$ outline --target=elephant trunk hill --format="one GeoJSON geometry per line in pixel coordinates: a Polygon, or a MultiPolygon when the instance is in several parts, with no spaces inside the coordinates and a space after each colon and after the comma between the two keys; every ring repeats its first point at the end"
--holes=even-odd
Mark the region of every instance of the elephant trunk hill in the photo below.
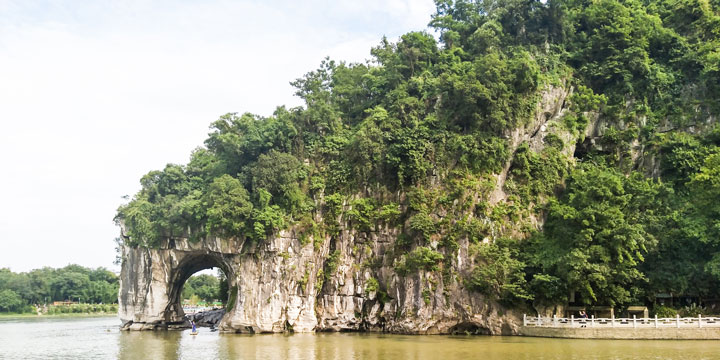
{"type": "Polygon", "coordinates": [[[656,301],[661,294],[690,295],[701,312],[718,311],[708,299],[720,297],[720,128],[717,124],[720,94],[720,6],[718,0],[607,1],[438,1],[430,25],[437,33],[409,32],[393,43],[383,38],[365,65],[324,60],[319,68],[292,82],[306,106],[289,109],[279,106],[272,116],[226,114],[213,123],[205,145],[193,151],[188,165],[172,164],[143,176],[141,191],[118,209],[116,220],[121,228],[120,316],[126,329],[162,328],[182,323],[181,293],[184,282],[196,271],[218,266],[227,277],[228,294],[220,330],[238,332],[376,331],[431,334],[452,333],[517,334],[523,313],[559,314],[568,306],[649,306],[654,312],[671,311],[656,301]]]}

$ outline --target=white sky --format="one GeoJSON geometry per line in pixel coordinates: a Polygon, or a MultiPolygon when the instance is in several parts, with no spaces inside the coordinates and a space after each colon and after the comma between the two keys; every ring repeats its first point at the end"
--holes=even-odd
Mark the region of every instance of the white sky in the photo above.
{"type": "Polygon", "coordinates": [[[112,220],[123,195],[133,195],[139,188],[139,178],[150,170],[163,168],[166,163],[186,163],[192,150],[205,140],[210,123],[226,112],[249,112],[269,116],[277,105],[300,106],[289,82],[316,68],[325,55],[337,60],[362,61],[385,34],[393,41],[404,32],[425,29],[434,9],[433,0],[263,0],[253,1],[193,0],[120,1],[102,0],[0,0],[0,265],[19,272],[45,266],[60,267],[72,263],[91,267],[104,266],[116,271],[113,239],[119,234],[112,220]]]}

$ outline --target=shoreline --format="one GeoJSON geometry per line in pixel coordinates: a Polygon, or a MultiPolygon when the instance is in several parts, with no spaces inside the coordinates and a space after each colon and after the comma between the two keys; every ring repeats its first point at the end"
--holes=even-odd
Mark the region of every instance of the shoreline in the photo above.
{"type": "Polygon", "coordinates": [[[720,328],[561,328],[543,327],[523,326],[518,330],[518,335],[527,337],[550,338],[573,339],[604,340],[720,340],[720,328]]]}
{"type": "MultiPolygon", "coordinates": [[[[393,335],[414,337],[419,336],[482,337],[519,337],[576,340],[699,340],[701,341],[720,340],[720,328],[663,328],[659,329],[653,328],[560,328],[521,326],[516,334],[434,334],[381,332],[369,331],[347,332],[318,332],[296,333],[302,335],[352,334],[357,335],[393,335]]],[[[118,318],[117,313],[76,313],[47,315],[27,314],[10,314],[0,313],[0,320],[25,320],[46,318],[50,319],[77,318],[118,318]]],[[[151,332],[162,331],[174,332],[188,330],[185,328],[180,329],[158,329],[150,330],[151,332]]],[[[254,335],[295,335],[295,333],[271,333],[269,334],[251,334],[254,335]]],[[[219,331],[218,333],[224,335],[232,335],[238,333],[219,331]]]]}
{"type": "Polygon", "coordinates": [[[119,315],[116,313],[72,313],[50,314],[40,314],[40,315],[33,313],[16,314],[12,313],[0,313],[0,319],[12,319],[16,318],[20,319],[51,318],[58,318],[89,317],[116,317],[119,315]]]}

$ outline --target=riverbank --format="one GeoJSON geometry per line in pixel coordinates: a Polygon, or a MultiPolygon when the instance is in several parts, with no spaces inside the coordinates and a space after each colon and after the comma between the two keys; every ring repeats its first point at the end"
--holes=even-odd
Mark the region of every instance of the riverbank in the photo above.
{"type": "Polygon", "coordinates": [[[99,312],[97,313],[65,313],[47,314],[25,313],[21,314],[9,313],[0,313],[0,319],[10,319],[45,318],[71,318],[94,317],[117,317],[117,312],[99,312]]]}
{"type": "Polygon", "coordinates": [[[720,340],[720,317],[710,316],[663,318],[656,317],[652,318],[583,318],[536,317],[523,315],[523,325],[518,330],[518,335],[536,337],[582,339],[609,339],[658,340],[720,340]]]}
{"type": "Polygon", "coordinates": [[[554,338],[593,339],[635,339],[658,340],[720,340],[720,317],[714,316],[681,317],[676,315],[676,318],[638,318],[634,316],[630,318],[582,318],[538,317],[523,315],[523,326],[518,329],[518,334],[525,336],[554,338]]]}
{"type": "MultiPolygon", "coordinates": [[[[520,326],[517,335],[524,337],[567,339],[604,340],[720,340],[720,328],[560,328],[529,326],[520,326]]],[[[45,315],[29,314],[13,314],[1,313],[0,320],[24,320],[48,318],[56,319],[91,318],[116,318],[118,313],[72,313],[45,315]]],[[[369,332],[358,334],[368,336],[389,335],[369,332]]],[[[422,337],[428,335],[412,335],[412,337],[422,337]]],[[[395,336],[407,336],[409,335],[395,334],[395,336]]]]}
{"type": "Polygon", "coordinates": [[[519,331],[519,335],[533,337],[578,339],[607,339],[620,340],[624,339],[631,340],[720,340],[720,328],[560,328],[540,327],[522,326],[519,331]]]}

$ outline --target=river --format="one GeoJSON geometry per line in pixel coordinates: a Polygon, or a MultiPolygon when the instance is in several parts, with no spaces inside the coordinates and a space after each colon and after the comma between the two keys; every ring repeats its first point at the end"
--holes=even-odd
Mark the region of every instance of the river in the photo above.
{"type": "Polygon", "coordinates": [[[0,359],[262,359],[403,359],[426,360],[471,359],[509,359],[513,360],[534,359],[720,359],[720,341],[578,340],[517,337],[466,336],[417,336],[347,333],[251,335],[220,334],[201,327],[199,336],[190,336],[188,331],[122,332],[118,330],[119,320],[113,317],[79,318],[47,318],[0,319],[0,359]]]}

